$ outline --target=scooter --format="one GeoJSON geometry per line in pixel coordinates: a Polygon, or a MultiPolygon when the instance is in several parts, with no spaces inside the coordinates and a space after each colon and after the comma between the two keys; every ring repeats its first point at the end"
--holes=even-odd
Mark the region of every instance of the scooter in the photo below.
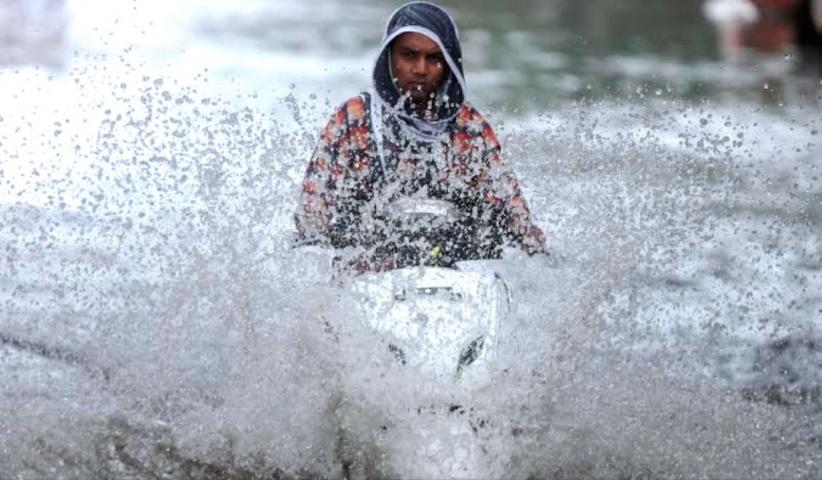
{"type": "MultiPolygon", "coordinates": [[[[505,281],[493,271],[493,260],[460,260],[450,253],[456,237],[452,226],[460,224],[459,212],[449,203],[433,199],[407,198],[391,203],[380,216],[384,231],[392,232],[365,250],[336,260],[334,282],[350,295],[352,318],[360,320],[394,362],[393,368],[408,372],[431,392],[424,405],[412,405],[400,421],[395,414],[393,430],[403,430],[381,446],[391,465],[388,475],[405,477],[448,478],[479,478],[487,475],[487,456],[480,431],[485,422],[480,413],[462,402],[455,403],[455,398],[470,399],[492,384],[497,353],[501,343],[501,329],[510,311],[511,294],[505,281]],[[355,266],[367,263],[385,265],[388,258],[397,268],[353,274],[339,273],[347,269],[338,266],[355,266]]],[[[384,398],[369,398],[362,401],[374,409],[386,402],[384,398]]]]}

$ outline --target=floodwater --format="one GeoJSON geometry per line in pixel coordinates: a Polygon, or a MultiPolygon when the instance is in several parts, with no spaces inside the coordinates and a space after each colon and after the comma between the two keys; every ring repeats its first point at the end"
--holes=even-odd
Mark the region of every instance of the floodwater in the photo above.
{"type": "MultiPolygon", "coordinates": [[[[366,87],[383,22],[396,5],[381,1],[183,1],[1,0],[0,10],[0,412],[0,478],[340,478],[351,454],[376,475],[394,476],[420,446],[430,419],[407,414],[434,394],[384,364],[352,317],[344,293],[332,288],[291,250],[292,217],[302,171],[320,128],[335,105],[366,87]],[[328,324],[345,336],[344,349],[329,339],[328,324]]],[[[462,28],[470,100],[494,122],[553,256],[549,260],[508,253],[497,268],[511,287],[513,310],[503,330],[507,340],[493,384],[470,397],[489,478],[819,478],[822,474],[822,216],[821,79],[794,73],[797,59],[790,53],[741,65],[723,64],[715,53],[715,38],[696,1],[521,1],[446,2],[462,28]]]]}

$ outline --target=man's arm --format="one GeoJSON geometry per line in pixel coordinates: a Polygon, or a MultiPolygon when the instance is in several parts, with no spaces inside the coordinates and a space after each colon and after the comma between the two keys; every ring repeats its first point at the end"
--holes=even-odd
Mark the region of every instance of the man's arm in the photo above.
{"type": "Polygon", "coordinates": [[[299,203],[295,215],[295,221],[298,237],[298,241],[310,243],[320,242],[325,244],[329,239],[329,231],[336,199],[333,191],[335,173],[338,169],[337,157],[339,149],[339,139],[345,127],[345,113],[343,109],[338,109],[323,130],[308,164],[302,185],[302,190],[299,203]]]}
{"type": "MultiPolygon", "coordinates": [[[[343,185],[352,163],[355,170],[360,166],[355,160],[367,155],[369,145],[366,107],[363,97],[359,96],[348,100],[337,109],[321,134],[307,168],[303,182],[301,198],[295,216],[299,242],[312,243],[334,243],[336,234],[332,231],[334,223],[352,200],[350,190],[343,185]]],[[[363,164],[367,167],[368,161],[363,164]]]]}
{"type": "Polygon", "coordinates": [[[483,153],[483,163],[487,169],[486,182],[486,188],[483,193],[484,201],[492,205],[501,212],[501,216],[503,233],[508,240],[514,242],[529,254],[545,253],[545,236],[541,229],[533,223],[527,203],[521,191],[517,178],[502,157],[500,144],[495,133],[490,125],[483,121],[483,129],[482,133],[485,149],[483,153]]]}

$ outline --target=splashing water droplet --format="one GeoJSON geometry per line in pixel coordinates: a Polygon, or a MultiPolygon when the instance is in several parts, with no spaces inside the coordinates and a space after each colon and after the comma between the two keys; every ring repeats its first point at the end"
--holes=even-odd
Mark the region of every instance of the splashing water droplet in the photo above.
{"type": "Polygon", "coordinates": [[[662,90],[660,89],[656,89],[655,91],[655,95],[659,96],[662,95],[662,90]]]}

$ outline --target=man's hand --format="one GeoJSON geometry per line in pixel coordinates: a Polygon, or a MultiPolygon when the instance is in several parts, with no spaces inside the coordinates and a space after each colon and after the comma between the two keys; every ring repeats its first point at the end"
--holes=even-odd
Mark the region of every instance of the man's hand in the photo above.
{"type": "Polygon", "coordinates": [[[545,247],[545,235],[539,227],[533,224],[531,224],[522,239],[522,248],[527,254],[532,256],[538,254],[549,255],[545,247]]]}

